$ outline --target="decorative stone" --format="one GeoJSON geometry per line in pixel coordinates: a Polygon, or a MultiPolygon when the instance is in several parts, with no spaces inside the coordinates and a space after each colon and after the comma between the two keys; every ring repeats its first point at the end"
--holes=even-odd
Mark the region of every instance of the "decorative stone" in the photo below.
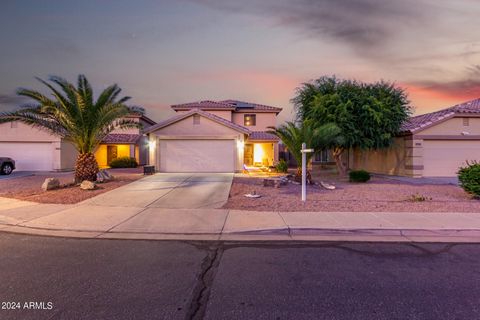
{"type": "Polygon", "coordinates": [[[56,189],[60,187],[60,181],[56,178],[47,178],[41,186],[42,190],[46,191],[56,189]]]}
{"type": "Polygon", "coordinates": [[[102,169],[104,170],[100,170],[99,174],[100,173],[103,175],[104,179],[104,180],[109,181],[114,179],[114,176],[109,173],[106,169],[102,169]]]}
{"type": "Polygon", "coordinates": [[[86,180],[85,180],[80,184],[80,188],[83,190],[93,190],[97,187],[96,186],[95,182],[90,181],[86,180]]]}

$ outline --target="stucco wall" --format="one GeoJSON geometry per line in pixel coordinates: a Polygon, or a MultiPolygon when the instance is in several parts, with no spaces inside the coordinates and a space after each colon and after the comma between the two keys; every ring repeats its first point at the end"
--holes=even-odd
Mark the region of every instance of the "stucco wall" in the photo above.
{"type": "Polygon", "coordinates": [[[356,149],[350,150],[349,157],[349,165],[350,169],[357,170],[363,169],[373,173],[387,174],[392,175],[405,175],[406,173],[405,166],[407,162],[406,146],[409,145],[403,137],[394,138],[394,143],[390,148],[378,150],[364,150],[356,149]]]}
{"type": "Polygon", "coordinates": [[[51,134],[45,130],[41,130],[25,124],[18,122],[10,122],[6,123],[0,124],[0,141],[18,142],[52,142],[56,141],[60,142],[60,137],[51,134]]]}
{"type": "Polygon", "coordinates": [[[73,144],[69,143],[71,142],[62,141],[60,144],[61,151],[60,154],[60,168],[57,169],[60,170],[72,170],[74,169],[76,160],[78,153],[73,144]]]}
{"type": "MultiPolygon", "coordinates": [[[[232,121],[232,111],[213,110],[205,110],[205,112],[207,112],[223,118],[227,120],[232,121]]],[[[184,114],[190,112],[189,110],[181,110],[176,112],[178,113],[176,114],[184,114]]]]}
{"type": "Polygon", "coordinates": [[[233,113],[233,122],[240,125],[244,126],[244,115],[247,114],[256,114],[256,125],[254,126],[248,126],[247,128],[253,131],[268,131],[267,127],[272,126],[276,126],[276,114],[274,113],[258,113],[253,112],[249,113],[233,113]]]}
{"type": "Polygon", "coordinates": [[[419,135],[460,135],[463,131],[467,132],[471,135],[480,135],[480,118],[472,117],[468,118],[469,125],[464,127],[463,120],[465,118],[456,117],[447,120],[441,123],[435,125],[429,128],[423,130],[417,133],[419,135]]]}

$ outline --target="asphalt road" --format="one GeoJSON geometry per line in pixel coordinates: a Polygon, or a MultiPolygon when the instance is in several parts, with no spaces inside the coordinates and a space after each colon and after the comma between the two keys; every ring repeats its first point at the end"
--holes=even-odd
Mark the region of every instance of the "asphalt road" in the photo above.
{"type": "Polygon", "coordinates": [[[327,243],[214,243],[65,239],[4,234],[0,233],[0,305],[0,319],[370,319],[480,319],[480,245],[411,244],[327,243]]]}

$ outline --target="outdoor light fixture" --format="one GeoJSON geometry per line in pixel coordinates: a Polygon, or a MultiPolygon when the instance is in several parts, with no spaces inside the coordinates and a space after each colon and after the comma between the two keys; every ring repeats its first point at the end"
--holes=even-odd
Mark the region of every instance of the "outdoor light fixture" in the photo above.
{"type": "Polygon", "coordinates": [[[239,150],[243,149],[245,144],[244,145],[244,141],[238,140],[237,141],[237,147],[239,150]]]}
{"type": "Polygon", "coordinates": [[[148,143],[150,148],[153,149],[154,149],[156,145],[154,140],[150,140],[152,141],[148,141],[150,142],[148,143]]]}

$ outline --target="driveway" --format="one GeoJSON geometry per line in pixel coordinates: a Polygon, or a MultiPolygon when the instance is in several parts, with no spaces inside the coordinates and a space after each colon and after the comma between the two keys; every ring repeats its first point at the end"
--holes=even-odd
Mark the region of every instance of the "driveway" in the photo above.
{"type": "Polygon", "coordinates": [[[159,173],[141,179],[124,186],[85,201],[84,204],[92,204],[106,206],[138,207],[171,208],[186,209],[209,208],[220,208],[225,204],[228,199],[233,177],[232,173],[159,173]]]}

